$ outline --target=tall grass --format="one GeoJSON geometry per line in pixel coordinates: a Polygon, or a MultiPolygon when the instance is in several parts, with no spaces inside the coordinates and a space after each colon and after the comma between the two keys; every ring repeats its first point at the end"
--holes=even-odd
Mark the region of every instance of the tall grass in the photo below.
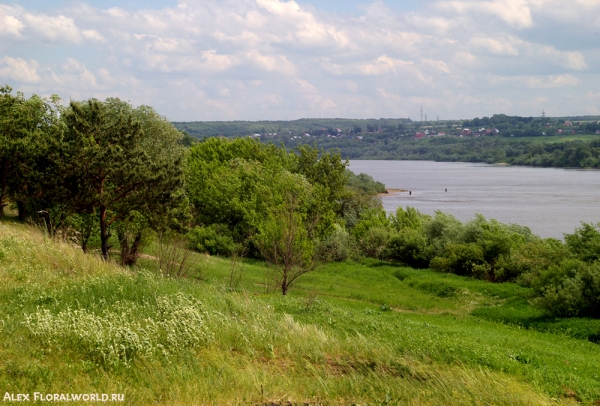
{"type": "MultiPolygon", "coordinates": [[[[212,258],[204,262],[211,275],[207,282],[166,278],[144,271],[129,271],[80,252],[77,247],[47,239],[26,227],[0,224],[0,387],[9,392],[86,393],[126,393],[126,404],[257,404],[288,402],[320,404],[384,404],[545,405],[576,402],[572,395],[590,403],[594,398],[590,374],[572,374],[573,382],[563,382],[570,392],[555,384],[570,370],[556,371],[558,378],[546,377],[548,369],[530,367],[536,363],[553,362],[557,350],[571,360],[593,347],[568,348],[574,342],[562,336],[553,349],[526,363],[529,352],[523,346],[528,339],[543,341],[552,335],[534,334],[489,322],[477,323],[463,316],[392,312],[364,301],[296,296],[286,297],[256,294],[247,289],[260,279],[261,265],[246,263],[242,292],[229,292],[225,285],[230,271],[228,261],[212,258]]],[[[439,303],[452,300],[409,287],[439,303]]],[[[578,361],[586,371],[597,355],[578,361]]],[[[535,341],[530,347],[534,350],[541,348],[535,341]]]]}

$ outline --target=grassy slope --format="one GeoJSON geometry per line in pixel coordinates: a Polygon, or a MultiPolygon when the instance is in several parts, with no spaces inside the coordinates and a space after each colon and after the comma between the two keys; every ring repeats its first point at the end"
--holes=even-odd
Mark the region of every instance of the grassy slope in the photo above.
{"type": "MultiPolygon", "coordinates": [[[[264,264],[246,262],[240,292],[228,293],[225,287],[230,261],[197,255],[200,262],[189,280],[160,279],[145,271],[131,272],[79,252],[78,248],[49,241],[25,226],[0,222],[0,387],[9,392],[22,393],[37,391],[53,393],[75,392],[126,393],[127,404],[250,404],[277,401],[376,404],[527,404],[573,403],[577,399],[589,404],[600,398],[599,349],[596,344],[559,334],[544,333],[490,320],[510,313],[510,307],[535,318],[539,316],[526,305],[527,291],[514,285],[493,285],[458,277],[389,266],[374,262],[331,265],[305,277],[288,298],[265,293],[264,264]],[[482,311],[487,319],[470,315],[482,311]]],[[[157,263],[146,259],[142,264],[151,271],[157,263]]]]}

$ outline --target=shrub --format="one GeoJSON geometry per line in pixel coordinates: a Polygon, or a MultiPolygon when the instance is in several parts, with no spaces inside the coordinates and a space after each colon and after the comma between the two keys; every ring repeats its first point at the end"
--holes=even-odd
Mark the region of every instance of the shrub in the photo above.
{"type": "Polygon", "coordinates": [[[389,229],[384,227],[374,227],[369,229],[363,234],[361,239],[359,240],[360,248],[366,256],[379,259],[383,258],[384,251],[391,236],[389,229]]]}
{"type": "Polygon", "coordinates": [[[569,252],[565,245],[559,240],[549,238],[547,239],[536,239],[517,246],[509,254],[501,256],[498,262],[498,270],[497,275],[499,280],[507,281],[516,279],[521,285],[531,287],[532,280],[538,277],[539,273],[553,265],[556,264],[569,257],[569,252]]]}
{"type": "Polygon", "coordinates": [[[353,243],[349,234],[342,226],[335,224],[332,233],[317,245],[317,255],[320,260],[331,262],[329,261],[341,262],[346,261],[351,255],[353,251],[353,243]]]}
{"type": "Polygon", "coordinates": [[[586,223],[582,223],[581,227],[577,228],[573,234],[565,234],[565,242],[570,251],[583,261],[590,262],[597,261],[600,257],[600,224],[593,225],[586,223]]]}
{"type": "Polygon", "coordinates": [[[447,245],[443,256],[439,257],[439,256],[432,259],[430,265],[432,268],[465,276],[472,276],[476,270],[481,270],[480,266],[485,264],[483,252],[479,246],[473,243],[466,244],[462,243],[460,244],[449,244],[447,245]]]}
{"type": "Polygon", "coordinates": [[[600,264],[589,265],[577,260],[571,259],[550,267],[539,274],[533,282],[533,287],[540,296],[532,301],[535,305],[558,317],[585,316],[589,317],[600,318],[600,264]]]}
{"type": "Polygon", "coordinates": [[[392,236],[386,246],[384,256],[388,259],[399,261],[411,267],[420,268],[427,268],[432,257],[430,247],[425,236],[419,230],[411,229],[406,229],[399,234],[392,236]]]}
{"type": "Polygon", "coordinates": [[[191,248],[200,252],[204,252],[213,255],[219,255],[228,256],[235,251],[237,247],[227,226],[219,224],[212,224],[206,227],[200,227],[198,226],[191,230],[188,236],[191,248]]]}
{"type": "Polygon", "coordinates": [[[431,245],[435,256],[440,256],[444,253],[446,245],[450,243],[459,243],[459,236],[462,231],[463,226],[461,222],[453,216],[436,210],[435,216],[424,221],[423,228],[424,233],[431,245]]]}
{"type": "Polygon", "coordinates": [[[381,208],[372,208],[364,211],[361,215],[360,219],[353,229],[352,231],[357,241],[361,241],[366,234],[369,230],[374,228],[389,229],[391,224],[389,220],[385,211],[381,208]]]}

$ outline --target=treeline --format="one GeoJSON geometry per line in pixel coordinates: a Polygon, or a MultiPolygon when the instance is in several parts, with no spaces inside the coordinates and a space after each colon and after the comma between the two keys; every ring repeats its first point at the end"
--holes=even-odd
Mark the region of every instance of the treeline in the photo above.
{"type": "Polygon", "coordinates": [[[572,141],[539,143],[530,141],[492,137],[467,138],[449,137],[440,137],[421,140],[391,140],[380,139],[376,136],[365,136],[362,140],[350,139],[333,141],[329,139],[305,141],[311,142],[321,148],[338,147],[343,157],[350,159],[409,160],[426,160],[444,162],[467,162],[504,163],[519,165],[547,167],[600,168],[600,140],[588,141],[572,141]]]}
{"type": "Polygon", "coordinates": [[[473,220],[463,223],[452,216],[441,212],[436,212],[435,216],[424,215],[413,208],[398,208],[396,214],[389,215],[380,208],[365,211],[348,235],[362,255],[385,260],[398,262],[416,268],[430,268],[445,272],[487,280],[491,282],[515,282],[534,289],[536,296],[532,303],[558,317],[600,317],[600,225],[583,224],[572,234],[565,235],[565,242],[550,238],[542,239],[535,235],[526,227],[513,224],[507,225],[477,215],[473,220]]]}

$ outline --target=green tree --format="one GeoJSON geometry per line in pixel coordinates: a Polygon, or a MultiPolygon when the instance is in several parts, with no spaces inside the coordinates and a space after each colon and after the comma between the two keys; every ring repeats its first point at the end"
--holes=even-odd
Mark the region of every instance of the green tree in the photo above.
{"type": "Polygon", "coordinates": [[[260,224],[258,233],[254,239],[264,259],[276,270],[276,283],[280,288],[283,295],[287,294],[291,285],[301,276],[315,269],[317,265],[315,259],[315,229],[318,219],[310,215],[308,211],[313,197],[310,184],[301,176],[296,174],[290,174],[282,176],[280,186],[285,187],[281,202],[269,212],[267,219],[260,224]]]}
{"type": "Polygon", "coordinates": [[[150,107],[142,107],[136,111],[130,104],[114,98],[110,98],[103,102],[93,99],[83,102],[72,102],[63,115],[67,130],[65,134],[65,151],[70,163],[67,175],[73,187],[73,196],[70,202],[75,211],[86,214],[97,213],[99,223],[102,258],[108,259],[110,247],[111,225],[118,221],[126,221],[134,211],[141,213],[158,210],[166,202],[171,200],[174,192],[181,188],[183,180],[182,174],[183,150],[179,144],[180,134],[174,127],[171,133],[165,133],[167,120],[155,114],[150,107]]]}
{"type": "Polygon", "coordinates": [[[49,101],[34,95],[27,100],[20,91],[15,95],[11,95],[12,89],[6,86],[0,88],[0,215],[1,217],[8,198],[17,204],[20,220],[25,220],[31,201],[34,196],[39,199],[51,188],[49,184],[44,182],[49,180],[47,174],[52,168],[50,157],[56,150],[56,142],[60,137],[59,109],[57,104],[59,100],[57,96],[53,96],[49,101]]]}
{"type": "Polygon", "coordinates": [[[572,234],[565,234],[565,242],[570,251],[580,259],[587,262],[594,262],[600,260],[600,223],[596,224],[582,223],[580,227],[572,234]]]}

